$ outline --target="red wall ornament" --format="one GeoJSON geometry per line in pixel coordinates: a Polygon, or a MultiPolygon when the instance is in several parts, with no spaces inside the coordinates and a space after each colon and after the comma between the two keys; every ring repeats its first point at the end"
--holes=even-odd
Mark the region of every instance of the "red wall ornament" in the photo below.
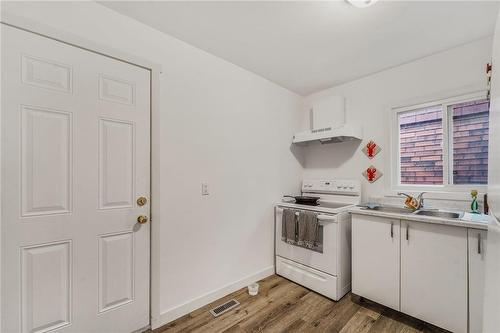
{"type": "Polygon", "coordinates": [[[372,140],[370,140],[362,149],[363,153],[370,159],[374,158],[381,150],[381,147],[378,145],[372,140]]]}
{"type": "Polygon", "coordinates": [[[369,167],[362,173],[365,178],[366,178],[368,182],[373,183],[383,175],[383,173],[377,169],[377,168],[372,165],[369,167]]]}

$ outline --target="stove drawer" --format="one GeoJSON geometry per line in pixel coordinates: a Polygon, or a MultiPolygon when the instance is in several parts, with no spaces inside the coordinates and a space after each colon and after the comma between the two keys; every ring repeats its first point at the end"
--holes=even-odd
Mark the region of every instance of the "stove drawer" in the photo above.
{"type": "Polygon", "coordinates": [[[338,280],[336,276],[330,275],[287,259],[276,256],[276,273],[294,282],[317,292],[331,299],[336,300],[340,299],[343,295],[339,295],[338,288],[338,280]]]}

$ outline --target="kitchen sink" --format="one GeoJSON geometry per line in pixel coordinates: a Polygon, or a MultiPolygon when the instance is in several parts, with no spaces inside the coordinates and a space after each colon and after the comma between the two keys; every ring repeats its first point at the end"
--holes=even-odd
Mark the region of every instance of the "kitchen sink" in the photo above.
{"type": "Polygon", "coordinates": [[[361,208],[364,210],[369,210],[397,214],[414,215],[434,217],[440,218],[455,219],[459,219],[463,217],[463,213],[452,212],[444,211],[436,209],[424,209],[413,211],[407,208],[394,206],[377,206],[372,208],[368,207],[361,208]]]}
{"type": "Polygon", "coordinates": [[[382,206],[376,206],[378,207],[370,208],[365,208],[363,209],[376,211],[383,212],[391,213],[404,214],[410,214],[413,212],[409,209],[400,207],[382,206]]]}
{"type": "Polygon", "coordinates": [[[420,210],[413,213],[417,215],[418,215],[434,217],[448,218],[453,219],[459,219],[461,216],[461,214],[453,212],[448,212],[433,210],[420,210]]]}
{"type": "Polygon", "coordinates": [[[378,206],[372,208],[366,207],[362,209],[367,210],[371,210],[381,212],[391,213],[398,214],[412,214],[422,216],[436,217],[440,218],[455,219],[460,219],[462,216],[462,214],[454,212],[441,211],[436,209],[426,209],[414,211],[403,207],[387,206],[378,206]]]}

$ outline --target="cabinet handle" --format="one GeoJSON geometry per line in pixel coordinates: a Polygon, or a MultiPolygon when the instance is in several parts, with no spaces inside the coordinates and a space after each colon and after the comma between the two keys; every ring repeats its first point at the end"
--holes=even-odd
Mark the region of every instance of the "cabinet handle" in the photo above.
{"type": "Polygon", "coordinates": [[[478,233],[478,254],[481,254],[481,235],[482,234],[478,233]]]}
{"type": "Polygon", "coordinates": [[[406,231],[406,240],[409,240],[409,224],[407,224],[406,231]]]}
{"type": "Polygon", "coordinates": [[[394,234],[393,233],[393,222],[391,222],[391,226],[390,233],[391,238],[393,238],[394,234]]]}

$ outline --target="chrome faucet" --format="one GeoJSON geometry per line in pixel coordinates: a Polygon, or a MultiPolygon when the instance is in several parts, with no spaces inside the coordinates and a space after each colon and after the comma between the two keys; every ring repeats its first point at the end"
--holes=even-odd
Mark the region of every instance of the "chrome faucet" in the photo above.
{"type": "Polygon", "coordinates": [[[419,204],[418,207],[418,209],[424,208],[424,199],[423,195],[427,192],[422,192],[417,196],[417,200],[419,204]]]}
{"type": "Polygon", "coordinates": [[[421,192],[416,198],[408,194],[402,192],[398,192],[398,195],[402,195],[408,197],[405,201],[405,205],[409,208],[416,211],[424,207],[424,199],[423,194],[426,192],[421,192]]]}

